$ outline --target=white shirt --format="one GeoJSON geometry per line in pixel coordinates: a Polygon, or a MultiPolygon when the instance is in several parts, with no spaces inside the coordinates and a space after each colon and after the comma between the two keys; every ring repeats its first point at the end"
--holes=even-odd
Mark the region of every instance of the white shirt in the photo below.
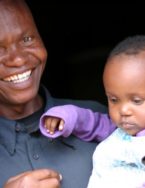
{"type": "Polygon", "coordinates": [[[110,136],[99,144],[96,149],[93,155],[93,170],[87,188],[139,188],[145,181],[145,164],[143,161],[143,157],[145,160],[145,137],[141,136],[137,137],[129,135],[119,128],[117,128],[110,136]]]}

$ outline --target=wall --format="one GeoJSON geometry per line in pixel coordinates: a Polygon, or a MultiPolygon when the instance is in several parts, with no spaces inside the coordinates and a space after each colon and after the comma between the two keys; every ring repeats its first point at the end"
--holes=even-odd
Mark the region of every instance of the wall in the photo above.
{"type": "Polygon", "coordinates": [[[47,65],[42,81],[50,90],[53,96],[60,97],[82,99],[96,99],[103,103],[106,103],[102,80],[102,73],[106,58],[111,49],[121,40],[129,35],[140,34],[145,34],[145,16],[144,5],[140,4],[115,3],[109,4],[110,3],[99,4],[83,3],[69,4],[55,3],[55,1],[46,3],[47,1],[41,0],[41,4],[33,0],[29,0],[28,2],[33,12],[38,27],[49,53],[47,65]]]}

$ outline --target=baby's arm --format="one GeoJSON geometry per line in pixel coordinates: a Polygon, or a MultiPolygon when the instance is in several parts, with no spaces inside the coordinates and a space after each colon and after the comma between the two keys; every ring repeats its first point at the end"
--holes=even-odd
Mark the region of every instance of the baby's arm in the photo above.
{"type": "Polygon", "coordinates": [[[142,186],[136,187],[139,188],[145,188],[145,182],[142,186]]]}
{"type": "Polygon", "coordinates": [[[86,141],[97,140],[97,141],[101,141],[104,139],[114,131],[116,127],[112,122],[107,114],[102,114],[98,112],[94,112],[89,109],[86,109],[82,108],[72,105],[66,105],[62,106],[57,106],[50,109],[44,114],[43,115],[40,120],[40,129],[42,133],[46,136],[53,138],[60,136],[68,137],[72,133],[82,139],[86,141]],[[56,130],[53,134],[49,134],[44,126],[44,123],[47,116],[57,117],[64,120],[64,128],[62,131],[56,130]]]}

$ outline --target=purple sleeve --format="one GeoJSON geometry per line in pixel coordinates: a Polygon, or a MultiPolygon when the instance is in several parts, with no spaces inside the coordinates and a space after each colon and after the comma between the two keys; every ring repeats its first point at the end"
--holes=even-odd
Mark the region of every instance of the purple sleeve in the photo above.
{"type": "Polygon", "coordinates": [[[51,138],[55,138],[59,136],[62,136],[67,137],[72,134],[82,139],[82,140],[89,141],[94,140],[101,141],[104,139],[114,131],[116,127],[112,122],[109,117],[108,114],[103,114],[98,112],[94,112],[89,109],[86,109],[82,108],[72,105],[66,105],[62,106],[57,106],[50,109],[44,114],[42,116],[40,119],[40,131],[46,136],[51,138]],[[44,118],[47,116],[53,116],[58,117],[64,120],[64,122],[65,122],[63,131],[57,131],[52,135],[46,132],[45,128],[44,127],[44,118]]]}
{"type": "Polygon", "coordinates": [[[145,182],[142,186],[138,186],[138,188],[145,188],[145,182]]]}

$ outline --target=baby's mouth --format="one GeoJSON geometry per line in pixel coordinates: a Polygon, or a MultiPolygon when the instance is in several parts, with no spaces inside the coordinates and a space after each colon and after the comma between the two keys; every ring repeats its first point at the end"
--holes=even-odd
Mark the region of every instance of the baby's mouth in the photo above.
{"type": "Polygon", "coordinates": [[[121,123],[120,124],[120,125],[122,128],[129,129],[133,128],[135,125],[135,123],[131,122],[123,122],[121,123]]]}
{"type": "Polygon", "coordinates": [[[32,70],[29,70],[20,74],[17,74],[4,78],[3,81],[16,83],[20,83],[25,81],[28,80],[32,72],[32,70]]]}

